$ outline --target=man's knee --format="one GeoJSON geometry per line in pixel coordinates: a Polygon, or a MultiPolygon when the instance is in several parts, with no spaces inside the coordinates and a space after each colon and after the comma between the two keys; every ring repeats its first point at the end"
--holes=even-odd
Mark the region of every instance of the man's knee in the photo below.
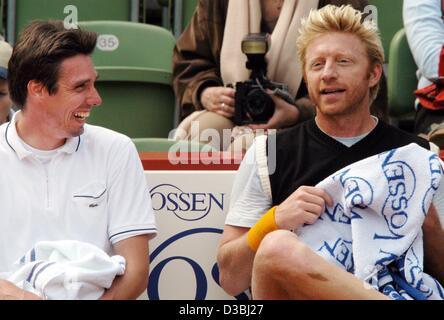
{"type": "Polygon", "coordinates": [[[305,244],[301,242],[293,232],[282,230],[278,230],[268,234],[262,241],[256,254],[254,262],[253,268],[266,269],[270,269],[270,271],[285,271],[285,269],[297,270],[304,272],[310,267],[306,265],[306,259],[309,249],[305,244]]]}

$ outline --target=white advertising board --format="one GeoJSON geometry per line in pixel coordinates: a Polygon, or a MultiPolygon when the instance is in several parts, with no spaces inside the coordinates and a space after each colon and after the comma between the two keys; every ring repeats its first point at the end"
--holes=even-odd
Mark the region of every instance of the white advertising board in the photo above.
{"type": "MultiPolygon", "coordinates": [[[[236,171],[156,171],[145,171],[150,191],[158,229],[158,236],[150,241],[150,279],[146,294],[151,300],[186,299],[210,300],[215,299],[235,299],[226,294],[218,284],[218,271],[216,263],[217,249],[229,204],[231,190],[236,171]]],[[[242,296],[237,298],[246,298],[242,296]]]]}

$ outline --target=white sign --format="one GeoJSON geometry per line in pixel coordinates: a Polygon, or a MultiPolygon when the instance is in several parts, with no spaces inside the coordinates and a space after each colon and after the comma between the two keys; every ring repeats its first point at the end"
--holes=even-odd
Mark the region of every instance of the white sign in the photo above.
{"type": "Polygon", "coordinates": [[[109,34],[102,34],[98,36],[97,41],[97,48],[102,51],[113,51],[119,48],[119,40],[117,36],[109,34]]]}
{"type": "Polygon", "coordinates": [[[150,242],[150,277],[147,292],[149,299],[211,299],[235,299],[226,294],[218,284],[218,271],[216,263],[217,248],[224,225],[230,199],[231,190],[235,175],[235,171],[145,171],[151,194],[158,230],[158,236],[150,242]]]}

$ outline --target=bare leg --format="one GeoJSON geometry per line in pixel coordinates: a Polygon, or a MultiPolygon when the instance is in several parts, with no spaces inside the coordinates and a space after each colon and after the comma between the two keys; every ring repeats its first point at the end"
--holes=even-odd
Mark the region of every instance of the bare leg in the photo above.
{"type": "Polygon", "coordinates": [[[263,240],[256,254],[253,265],[252,284],[253,299],[353,299],[388,299],[388,297],[369,287],[364,286],[364,282],[342,269],[326,261],[299,240],[295,234],[289,231],[279,230],[268,234],[263,240]]]}

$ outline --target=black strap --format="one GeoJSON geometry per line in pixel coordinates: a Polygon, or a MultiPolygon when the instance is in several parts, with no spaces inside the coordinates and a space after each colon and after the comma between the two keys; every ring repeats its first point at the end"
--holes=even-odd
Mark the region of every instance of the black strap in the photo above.
{"type": "Polygon", "coordinates": [[[441,7],[442,19],[444,22],[444,0],[441,0],[441,7]]]}

